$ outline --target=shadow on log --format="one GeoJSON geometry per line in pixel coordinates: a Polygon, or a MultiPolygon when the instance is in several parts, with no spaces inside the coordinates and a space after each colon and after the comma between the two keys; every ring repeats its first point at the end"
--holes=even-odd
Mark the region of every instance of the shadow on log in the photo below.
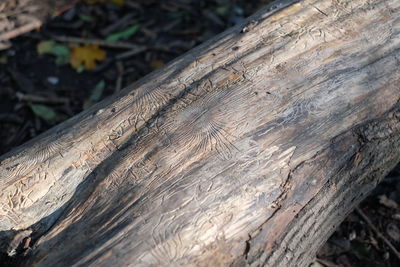
{"type": "Polygon", "coordinates": [[[306,266],[339,223],[400,160],[400,2],[396,0],[349,0],[345,1],[306,0],[276,2],[238,25],[196,48],[114,96],[67,121],[2,157],[0,165],[0,237],[1,251],[25,266],[126,266],[225,266],[229,265],[306,266]]]}

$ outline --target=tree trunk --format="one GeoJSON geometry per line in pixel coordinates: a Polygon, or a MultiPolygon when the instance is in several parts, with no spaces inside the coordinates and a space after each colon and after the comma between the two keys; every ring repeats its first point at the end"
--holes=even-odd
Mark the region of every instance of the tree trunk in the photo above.
{"type": "Polygon", "coordinates": [[[0,165],[0,238],[3,252],[14,256],[22,265],[45,266],[91,265],[96,266],[220,266],[231,265],[306,266],[339,223],[400,159],[400,0],[316,0],[299,1],[283,1],[270,5],[241,24],[223,33],[115,95],[2,157],[0,165]]]}

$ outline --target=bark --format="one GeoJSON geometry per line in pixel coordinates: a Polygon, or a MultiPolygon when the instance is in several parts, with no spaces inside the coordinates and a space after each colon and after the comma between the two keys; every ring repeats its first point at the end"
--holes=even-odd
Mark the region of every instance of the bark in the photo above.
{"type": "Polygon", "coordinates": [[[9,40],[18,36],[36,29],[39,29],[44,21],[50,16],[55,16],[59,14],[74,5],[79,0],[2,0],[0,3],[0,50],[9,48],[11,44],[9,40]]]}
{"type": "Polygon", "coordinates": [[[350,0],[342,1],[320,0],[283,1],[270,5],[239,25],[221,34],[115,95],[2,157],[0,165],[0,236],[2,251],[21,260],[20,265],[37,266],[126,266],[222,266],[229,265],[306,266],[339,223],[354,207],[400,160],[400,71],[400,2],[396,0],[350,0]]]}

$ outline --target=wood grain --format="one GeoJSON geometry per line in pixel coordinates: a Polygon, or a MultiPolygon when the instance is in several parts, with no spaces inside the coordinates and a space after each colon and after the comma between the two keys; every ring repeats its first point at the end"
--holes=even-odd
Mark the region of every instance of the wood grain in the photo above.
{"type": "Polygon", "coordinates": [[[111,266],[224,266],[229,265],[306,266],[320,246],[344,217],[400,159],[400,86],[400,2],[396,0],[307,0],[275,2],[241,24],[217,36],[117,94],[2,157],[0,167],[0,239],[4,245],[2,251],[10,255],[17,250],[15,238],[20,232],[32,238],[32,248],[21,261],[27,266],[111,266]]]}

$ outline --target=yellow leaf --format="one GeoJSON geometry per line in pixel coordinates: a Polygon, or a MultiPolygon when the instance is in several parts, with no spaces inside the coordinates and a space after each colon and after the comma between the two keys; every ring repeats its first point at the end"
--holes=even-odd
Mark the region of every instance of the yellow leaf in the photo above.
{"type": "Polygon", "coordinates": [[[97,45],[90,44],[90,45],[79,46],[73,48],[71,53],[70,62],[71,66],[75,68],[76,69],[82,66],[84,66],[86,70],[90,70],[95,69],[97,61],[101,61],[105,59],[106,57],[106,52],[97,45]]]}

